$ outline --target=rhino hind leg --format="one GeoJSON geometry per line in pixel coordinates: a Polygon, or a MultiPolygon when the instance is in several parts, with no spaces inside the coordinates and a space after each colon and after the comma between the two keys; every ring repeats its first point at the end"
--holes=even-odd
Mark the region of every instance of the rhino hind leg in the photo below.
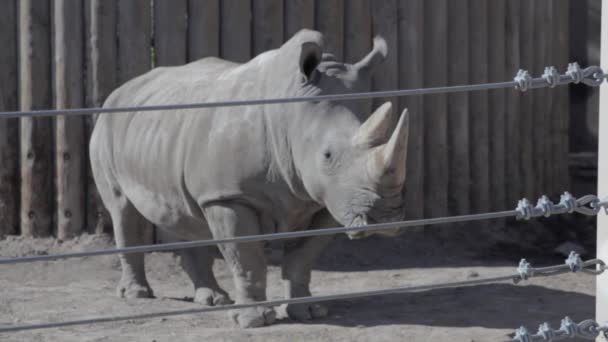
{"type": "MultiPolygon", "coordinates": [[[[137,211],[129,201],[125,199],[120,199],[121,205],[113,206],[109,206],[110,213],[114,229],[114,235],[116,242],[118,248],[140,245],[144,244],[142,230],[146,222],[145,218],[137,211]]],[[[153,292],[148,283],[145,272],[144,258],[144,254],[140,253],[133,254],[119,254],[122,271],[121,279],[117,288],[117,295],[122,298],[150,298],[154,297],[153,292]]]]}
{"type": "Polygon", "coordinates": [[[213,254],[209,247],[202,247],[200,248],[185,249],[180,252],[182,268],[186,271],[193,283],[195,291],[194,302],[200,303],[206,305],[212,306],[217,305],[224,305],[233,303],[226,292],[219,286],[213,272],[213,254]]]}
{"type": "MultiPolygon", "coordinates": [[[[282,265],[282,278],[284,283],[285,295],[286,298],[294,298],[312,296],[309,287],[311,276],[311,271],[315,261],[329,243],[334,238],[331,236],[317,236],[287,242],[284,246],[284,259],[282,265]]],[[[297,320],[307,320],[325,317],[328,315],[328,310],[324,305],[316,303],[306,303],[302,304],[289,304],[283,306],[289,318],[297,320]]],[[[339,225],[326,212],[322,212],[314,216],[311,228],[321,228],[334,227],[339,225]]]]}
{"type": "MultiPolygon", "coordinates": [[[[231,269],[235,285],[235,300],[237,304],[252,303],[266,300],[266,276],[267,268],[262,243],[258,242],[238,244],[220,244],[220,250],[224,258],[231,269]]],[[[258,217],[254,211],[243,205],[232,203],[221,203],[217,202],[202,209],[215,239],[226,238],[242,235],[252,235],[260,233],[258,217]]],[[[272,324],[276,318],[276,314],[273,308],[267,307],[255,307],[243,309],[231,310],[228,315],[242,328],[252,328],[272,324]]]]}

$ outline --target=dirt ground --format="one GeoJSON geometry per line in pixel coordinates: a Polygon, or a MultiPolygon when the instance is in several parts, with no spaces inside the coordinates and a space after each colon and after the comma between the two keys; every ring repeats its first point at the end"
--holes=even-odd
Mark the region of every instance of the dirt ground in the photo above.
{"type": "MultiPolygon", "coordinates": [[[[0,341],[8,342],[39,341],[131,341],[136,342],[195,341],[500,341],[508,338],[515,328],[524,323],[532,330],[547,319],[556,329],[562,316],[569,315],[576,321],[594,317],[594,296],[595,282],[592,276],[567,274],[551,278],[535,279],[520,285],[505,283],[330,302],[330,316],[325,319],[306,322],[297,322],[284,318],[272,326],[248,330],[237,329],[222,312],[13,333],[0,333],[0,341]]],[[[0,325],[23,324],[192,308],[199,305],[191,302],[192,291],[191,284],[179,265],[178,257],[170,253],[151,253],[146,259],[149,279],[157,297],[153,299],[121,300],[115,296],[115,288],[120,276],[118,256],[108,256],[15,265],[0,265],[0,325]]],[[[314,294],[329,294],[458,280],[511,273],[521,257],[526,257],[536,267],[564,262],[562,257],[540,250],[536,252],[500,249],[500,253],[459,247],[426,238],[424,233],[418,232],[399,239],[371,238],[355,241],[338,238],[319,261],[313,273],[312,290],[314,294]]],[[[85,235],[75,240],[60,242],[50,239],[28,239],[13,237],[0,241],[0,256],[17,256],[108,248],[112,246],[110,237],[85,235]]],[[[270,256],[268,299],[279,299],[282,293],[278,263],[280,252],[273,252],[270,256]]],[[[218,279],[225,289],[232,291],[231,277],[222,260],[216,260],[215,267],[218,279]]]]}

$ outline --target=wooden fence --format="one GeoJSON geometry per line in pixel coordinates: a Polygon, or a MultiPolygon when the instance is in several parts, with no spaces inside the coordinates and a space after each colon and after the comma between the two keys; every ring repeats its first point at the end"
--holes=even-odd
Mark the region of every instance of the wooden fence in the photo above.
{"type": "MultiPolygon", "coordinates": [[[[177,65],[211,55],[242,62],[265,50],[275,48],[301,28],[315,28],[325,33],[329,47],[341,60],[355,62],[371,49],[371,38],[379,33],[387,39],[390,55],[369,86],[375,90],[426,87],[511,80],[520,66],[540,75],[544,66],[553,64],[564,71],[569,58],[568,0],[261,0],[0,0],[0,110],[19,110],[100,106],[111,91],[124,82],[159,65],[177,65]]],[[[410,107],[411,125],[406,192],[408,219],[510,209],[522,195],[534,198],[543,193],[554,195],[568,188],[568,158],[569,100],[567,88],[533,91],[523,94],[509,90],[387,99],[402,107],[410,107]]],[[[108,229],[109,221],[100,202],[88,167],[87,144],[93,125],[92,118],[75,117],[0,119],[0,234],[70,237],[83,231],[100,232],[108,229]]],[[[386,100],[376,99],[374,105],[386,100]]]]}

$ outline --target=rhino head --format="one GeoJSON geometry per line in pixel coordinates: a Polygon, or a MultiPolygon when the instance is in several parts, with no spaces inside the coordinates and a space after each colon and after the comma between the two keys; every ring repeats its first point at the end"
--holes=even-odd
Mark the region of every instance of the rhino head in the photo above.
{"type": "MultiPolygon", "coordinates": [[[[274,119],[281,118],[289,128],[287,140],[275,139],[275,150],[284,150],[291,158],[292,170],[305,193],[321,206],[327,208],[335,220],[346,227],[401,220],[404,213],[402,191],[405,180],[408,131],[408,115],[406,109],[396,121],[391,103],[386,102],[371,113],[365,101],[322,101],[292,104],[287,107],[266,107],[277,112],[274,119]],[[287,110],[296,115],[283,115],[287,110]]],[[[303,30],[298,33],[278,50],[278,59],[271,65],[275,73],[281,75],[272,81],[274,85],[280,84],[285,96],[319,95],[349,93],[365,90],[365,85],[370,83],[372,70],[386,58],[387,48],[384,39],[375,37],[373,49],[360,61],[353,64],[342,63],[323,51],[323,36],[316,31],[303,30]]],[[[348,234],[352,238],[359,238],[370,234],[361,232],[348,234]]],[[[385,235],[396,235],[396,230],[376,232],[385,235]]]]}

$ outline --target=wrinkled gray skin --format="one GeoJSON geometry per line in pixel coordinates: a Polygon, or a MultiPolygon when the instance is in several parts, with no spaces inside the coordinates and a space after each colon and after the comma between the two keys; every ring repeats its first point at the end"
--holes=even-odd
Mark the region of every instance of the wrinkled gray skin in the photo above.
{"type": "MultiPolygon", "coordinates": [[[[334,226],[336,221],[347,226],[401,219],[403,210],[401,191],[404,183],[408,120],[404,111],[395,126],[390,103],[383,105],[370,116],[359,102],[314,102],[290,104],[100,115],[89,144],[93,174],[102,198],[111,215],[118,247],[142,244],[141,224],[148,220],[178,240],[221,238],[334,226]]],[[[303,29],[280,48],[261,54],[246,64],[237,64],[215,58],[205,58],[183,66],[158,68],[128,82],[112,93],[103,107],[136,106],[358,92],[369,79],[371,70],[386,57],[386,43],[380,38],[375,39],[374,48],[361,62],[352,65],[336,62],[331,55],[323,54],[323,35],[303,29]]],[[[220,251],[233,272],[235,287],[234,299],[238,304],[266,300],[266,266],[262,243],[221,244],[220,251]]],[[[282,271],[286,298],[308,296],[312,263],[330,239],[326,236],[286,242],[282,271]]],[[[182,265],[194,283],[196,301],[209,305],[232,303],[228,294],[218,286],[212,271],[213,256],[208,248],[182,250],[182,265]]],[[[121,255],[122,275],[117,295],[128,298],[153,296],[145,275],[143,255],[121,255]]],[[[256,327],[275,321],[274,309],[263,307],[231,311],[230,316],[242,327],[256,327]]],[[[286,307],[289,316],[297,320],[325,316],[328,312],[322,305],[300,304],[286,307]]],[[[366,234],[350,234],[352,239],[366,234]]]]}

